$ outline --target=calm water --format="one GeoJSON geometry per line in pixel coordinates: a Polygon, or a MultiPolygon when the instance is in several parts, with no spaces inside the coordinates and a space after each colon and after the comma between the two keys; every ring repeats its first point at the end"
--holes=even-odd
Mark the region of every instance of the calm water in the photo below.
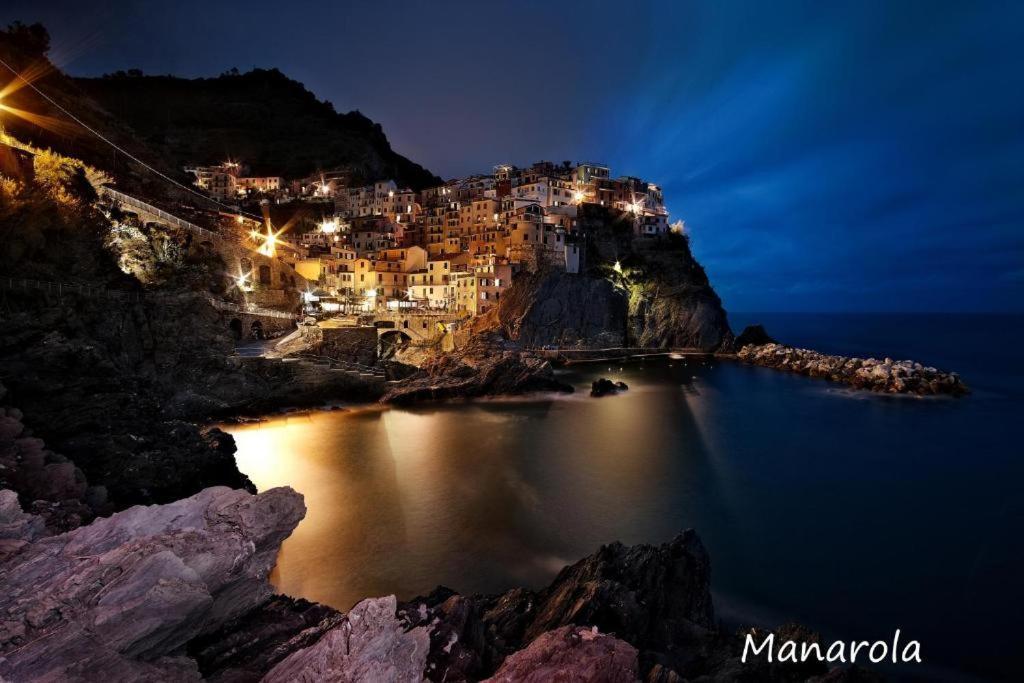
{"type": "Polygon", "coordinates": [[[686,526],[698,529],[712,555],[716,609],[727,622],[800,620],[835,638],[888,639],[895,628],[921,642],[929,679],[961,677],[956,672],[1011,679],[1024,644],[1019,618],[1024,611],[1021,569],[1024,508],[1020,438],[1024,374],[1015,343],[1024,331],[1024,318],[987,316],[909,316],[733,315],[734,327],[761,321],[780,340],[834,352],[908,357],[959,371],[976,392],[966,400],[886,398],[848,392],[824,382],[736,364],[665,362],[589,368],[565,374],[580,390],[575,396],[440,405],[410,410],[367,408],[293,416],[231,429],[238,441],[238,464],[261,489],[288,484],[304,494],[310,513],[283,547],[274,579],[279,590],[346,609],[362,597],[391,593],[410,598],[442,583],[467,594],[546,584],[561,567],[612,541],[661,543],[686,526]],[[612,375],[632,386],[625,395],[592,400],[585,389],[597,375],[612,375]]]}

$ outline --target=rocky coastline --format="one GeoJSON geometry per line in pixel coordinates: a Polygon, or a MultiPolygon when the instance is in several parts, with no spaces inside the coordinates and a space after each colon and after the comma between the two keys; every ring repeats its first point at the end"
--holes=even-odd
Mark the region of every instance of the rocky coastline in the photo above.
{"type": "Polygon", "coordinates": [[[823,354],[815,351],[787,346],[773,342],[761,344],[748,344],[738,351],[737,358],[744,362],[764,367],[793,372],[811,377],[823,378],[850,386],[856,389],[889,394],[909,394],[921,396],[935,396],[939,395],[962,396],[970,392],[968,388],[956,372],[946,372],[909,360],[877,359],[871,358],[865,359],[823,354]]]}
{"type": "Polygon", "coordinates": [[[555,378],[551,363],[504,341],[495,335],[484,333],[474,337],[459,351],[430,354],[400,382],[394,385],[380,398],[380,402],[400,405],[423,401],[519,394],[542,391],[572,393],[575,388],[555,378]]]}
{"type": "Polygon", "coordinates": [[[399,603],[394,596],[366,599],[344,614],[325,606],[273,595],[267,579],[281,544],[306,513],[301,496],[287,487],[258,494],[217,486],[168,505],[136,506],[68,532],[50,536],[40,518],[22,511],[13,492],[0,490],[0,573],[6,589],[0,599],[0,676],[7,680],[239,681],[496,680],[678,681],[683,680],[844,681],[879,680],[857,669],[829,670],[822,664],[740,663],[741,637],[717,626],[710,591],[710,558],[696,533],[688,529],[667,544],[626,547],[617,542],[562,570],[548,587],[535,591],[520,588],[493,596],[463,596],[441,586],[427,596],[399,603]]]}

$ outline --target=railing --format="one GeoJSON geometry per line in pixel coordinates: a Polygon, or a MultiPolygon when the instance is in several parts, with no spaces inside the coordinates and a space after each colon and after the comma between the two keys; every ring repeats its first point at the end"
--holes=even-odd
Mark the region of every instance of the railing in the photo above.
{"type": "Polygon", "coordinates": [[[101,193],[127,206],[136,208],[156,216],[174,226],[195,232],[204,237],[216,239],[223,239],[223,235],[184,220],[148,203],[130,196],[107,186],[101,186],[101,193]]]}
{"type": "Polygon", "coordinates": [[[243,306],[229,302],[223,301],[209,296],[208,299],[213,306],[221,310],[231,311],[236,313],[295,320],[298,317],[294,314],[260,307],[250,304],[243,306]]]}
{"type": "MultiPolygon", "coordinates": [[[[117,299],[124,301],[143,301],[144,293],[109,289],[90,284],[44,281],[25,278],[0,278],[0,289],[15,291],[36,291],[59,296],[66,294],[74,294],[96,298],[100,297],[117,299]]],[[[259,316],[295,320],[297,316],[290,313],[249,305],[243,306],[217,299],[208,294],[205,298],[217,309],[259,316]]],[[[158,299],[160,293],[150,293],[148,298],[152,301],[158,299]]]]}
{"type": "Polygon", "coordinates": [[[89,284],[44,281],[24,278],[0,278],[0,288],[16,291],[39,291],[60,296],[66,293],[92,297],[101,297],[114,298],[122,300],[139,301],[142,297],[141,293],[108,289],[89,284]]]}

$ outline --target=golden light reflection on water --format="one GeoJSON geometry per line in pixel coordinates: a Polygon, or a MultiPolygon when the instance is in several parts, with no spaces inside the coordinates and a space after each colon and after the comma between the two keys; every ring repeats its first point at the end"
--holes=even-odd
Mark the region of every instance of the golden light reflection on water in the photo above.
{"type": "Polygon", "coordinates": [[[289,415],[257,424],[225,427],[236,438],[238,466],[262,490],[287,484],[304,495],[308,514],[283,546],[272,580],[279,591],[346,609],[363,597],[393,593],[408,599],[443,584],[464,592],[500,590],[514,585],[541,585],[568,563],[609,541],[665,540],[687,523],[673,518],[667,500],[680,493],[679,482],[700,446],[678,438],[679,409],[686,411],[686,400],[664,402],[664,397],[638,389],[616,398],[597,400],[581,394],[568,398],[452,404],[412,410],[374,408],[289,415]]]}

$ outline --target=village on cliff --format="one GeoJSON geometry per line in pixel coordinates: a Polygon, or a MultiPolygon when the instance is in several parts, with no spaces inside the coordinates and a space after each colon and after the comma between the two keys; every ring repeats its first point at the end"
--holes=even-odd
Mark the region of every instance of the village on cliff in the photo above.
{"type": "MultiPolygon", "coordinates": [[[[254,248],[288,264],[310,285],[303,293],[306,313],[321,315],[400,310],[445,313],[462,317],[480,315],[495,307],[517,273],[551,268],[577,274],[584,260],[579,217],[589,204],[622,214],[632,221],[635,236],[658,238],[683,230],[682,221],[670,226],[660,187],[635,177],[611,178],[609,166],[586,162],[576,164],[541,161],[526,168],[497,165],[492,174],[468,176],[417,192],[385,179],[369,185],[352,185],[350,171],[334,171],[292,181],[279,177],[248,177],[244,164],[229,162],[210,167],[189,167],[197,186],[219,202],[282,205],[298,201],[320,207],[319,221],[313,230],[278,230],[240,211],[236,219],[254,248]]],[[[259,291],[275,289],[273,269],[242,262],[234,283],[256,303],[273,304],[259,291]]]]}

